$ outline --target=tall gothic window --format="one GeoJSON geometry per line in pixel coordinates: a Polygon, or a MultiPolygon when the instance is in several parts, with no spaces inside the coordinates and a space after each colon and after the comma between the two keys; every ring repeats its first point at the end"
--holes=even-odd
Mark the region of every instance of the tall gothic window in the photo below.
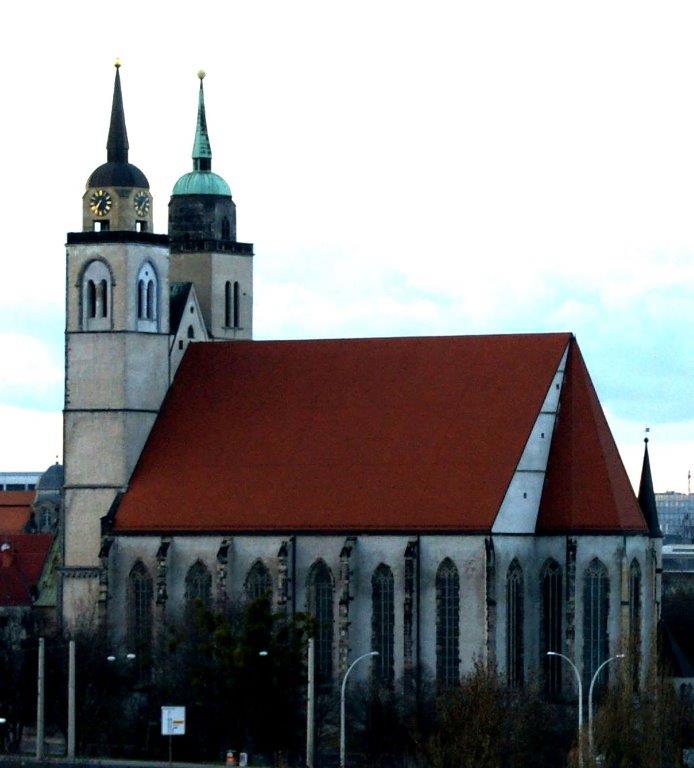
{"type": "Polygon", "coordinates": [[[232,307],[233,298],[232,293],[232,285],[230,281],[226,281],[225,286],[225,327],[231,327],[232,325],[233,312],[232,307]]]}
{"type": "Polygon", "coordinates": [[[510,565],[507,573],[506,596],[507,636],[507,681],[510,687],[522,687],[524,680],[524,612],[523,589],[523,573],[519,561],[514,558],[510,565]]]}
{"type": "Polygon", "coordinates": [[[211,590],[212,580],[210,572],[206,566],[198,559],[188,570],[185,581],[185,598],[187,606],[192,608],[197,602],[208,610],[211,604],[211,590]]]}
{"type": "Polygon", "coordinates": [[[111,288],[112,282],[110,269],[105,262],[99,259],[95,259],[87,264],[82,276],[81,289],[81,324],[83,330],[109,330],[111,323],[111,288]]]}
{"type": "Polygon", "coordinates": [[[238,281],[235,281],[233,285],[233,324],[235,328],[240,328],[240,289],[238,281]]]}
{"type": "Polygon", "coordinates": [[[629,593],[630,619],[629,623],[630,637],[630,649],[632,656],[634,681],[635,687],[638,687],[638,683],[640,668],[641,644],[642,600],[642,590],[641,569],[638,561],[634,558],[631,563],[630,568],[629,593]]]}
{"type": "Polygon", "coordinates": [[[228,217],[224,216],[222,220],[221,225],[221,238],[224,240],[230,240],[230,223],[228,217]]]}
{"type": "Polygon", "coordinates": [[[137,329],[143,331],[157,331],[157,275],[151,263],[145,262],[141,267],[139,271],[137,285],[137,302],[138,318],[137,329]]]}
{"type": "MultiPolygon", "coordinates": [[[[583,629],[584,633],[583,642],[584,646],[583,659],[584,684],[587,690],[598,667],[608,658],[609,648],[608,622],[609,604],[609,578],[606,566],[596,557],[585,570],[583,596],[583,629]]],[[[607,680],[607,669],[603,669],[596,684],[598,689],[603,687],[607,680]]]]}
{"type": "Polygon", "coordinates": [[[459,580],[458,571],[455,564],[447,557],[441,562],[436,575],[436,632],[437,682],[440,688],[457,686],[459,682],[459,580]]]}
{"type": "Polygon", "coordinates": [[[245,580],[245,590],[247,598],[252,601],[266,596],[271,599],[272,593],[272,581],[270,573],[267,567],[258,559],[250,569],[245,580]]]}
{"type": "Polygon", "coordinates": [[[151,651],[152,635],[152,615],[153,581],[145,565],[139,560],[133,565],[128,578],[127,601],[127,629],[128,649],[137,654],[138,659],[142,662],[147,659],[151,651]]]}
{"type": "Polygon", "coordinates": [[[372,650],[378,652],[380,656],[374,657],[374,667],[378,680],[385,685],[389,686],[393,685],[394,673],[394,581],[391,569],[386,564],[380,564],[373,573],[372,580],[372,650]]]}
{"type": "Polygon", "coordinates": [[[557,657],[547,656],[547,651],[562,652],[562,571],[560,566],[554,559],[546,561],[541,571],[540,581],[541,601],[541,634],[540,645],[541,665],[543,672],[543,684],[546,693],[553,696],[561,693],[561,660],[557,657]]]}
{"type": "Polygon", "coordinates": [[[315,621],[314,638],[315,667],[318,680],[325,683],[329,683],[332,677],[333,657],[333,581],[331,572],[323,561],[319,560],[312,566],[308,579],[308,611],[315,621]]]}

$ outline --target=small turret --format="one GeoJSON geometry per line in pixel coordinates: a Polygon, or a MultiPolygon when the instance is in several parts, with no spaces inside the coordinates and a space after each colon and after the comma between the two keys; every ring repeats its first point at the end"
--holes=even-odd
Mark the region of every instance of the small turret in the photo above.
{"type": "Polygon", "coordinates": [[[659,523],[648,450],[648,436],[644,440],[644,454],[638,499],[644,518],[649,530],[649,536],[652,538],[662,538],[662,534],[659,523]]]}

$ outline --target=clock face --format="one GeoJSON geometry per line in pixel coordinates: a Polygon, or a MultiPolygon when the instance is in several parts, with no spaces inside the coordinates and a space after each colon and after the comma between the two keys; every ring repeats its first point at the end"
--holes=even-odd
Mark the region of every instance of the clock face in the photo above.
{"type": "Polygon", "coordinates": [[[92,213],[98,216],[104,216],[109,213],[112,205],[112,200],[111,196],[108,192],[101,189],[97,189],[92,194],[89,201],[90,209],[92,213]]]}
{"type": "Polygon", "coordinates": [[[145,192],[140,191],[134,196],[133,203],[137,215],[141,217],[145,217],[148,215],[150,208],[150,196],[145,192]]]}

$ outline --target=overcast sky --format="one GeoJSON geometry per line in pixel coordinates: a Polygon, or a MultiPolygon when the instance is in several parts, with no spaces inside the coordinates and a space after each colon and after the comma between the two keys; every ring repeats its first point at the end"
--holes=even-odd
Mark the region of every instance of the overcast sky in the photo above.
{"type": "Polygon", "coordinates": [[[147,174],[153,192],[156,230],[165,233],[168,196],[177,178],[190,169],[199,69],[203,67],[214,169],[228,180],[238,207],[238,239],[255,243],[255,337],[272,338],[569,331],[575,332],[633,482],[638,482],[644,425],[651,426],[651,453],[656,490],[685,490],[694,453],[694,8],[691,3],[551,2],[292,2],[61,2],[4,3],[0,10],[0,74],[4,106],[0,129],[3,174],[0,189],[3,239],[0,301],[0,470],[43,469],[61,453],[65,232],[81,229],[81,198],[89,172],[104,161],[115,57],[120,59],[131,160],[147,174]]]}

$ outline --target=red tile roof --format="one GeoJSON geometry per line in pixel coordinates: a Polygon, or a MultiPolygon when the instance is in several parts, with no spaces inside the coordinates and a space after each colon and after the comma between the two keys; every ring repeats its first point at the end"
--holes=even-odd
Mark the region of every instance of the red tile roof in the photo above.
{"type": "Polygon", "coordinates": [[[541,533],[594,532],[612,531],[648,533],[648,529],[619,454],[579,348],[574,342],[570,349],[558,416],[552,443],[536,530],[541,533]]]}
{"type": "Polygon", "coordinates": [[[490,530],[565,349],[571,343],[566,383],[561,398],[561,415],[553,439],[538,528],[544,532],[582,531],[642,531],[644,523],[575,341],[569,334],[310,341],[203,343],[190,345],[114,519],[116,532],[190,532],[339,531],[430,532],[490,530]]]}
{"type": "Polygon", "coordinates": [[[489,531],[570,337],[569,333],[525,335],[309,341],[202,343],[190,345],[114,519],[116,531],[418,531],[489,531]]]}
{"type": "Polygon", "coordinates": [[[13,534],[0,536],[0,607],[13,606],[30,606],[33,601],[33,592],[40,578],[53,538],[50,534],[13,534]]]}
{"type": "Polygon", "coordinates": [[[36,493],[35,491],[0,491],[0,533],[22,533],[31,513],[31,505],[34,500],[36,493]]]}

